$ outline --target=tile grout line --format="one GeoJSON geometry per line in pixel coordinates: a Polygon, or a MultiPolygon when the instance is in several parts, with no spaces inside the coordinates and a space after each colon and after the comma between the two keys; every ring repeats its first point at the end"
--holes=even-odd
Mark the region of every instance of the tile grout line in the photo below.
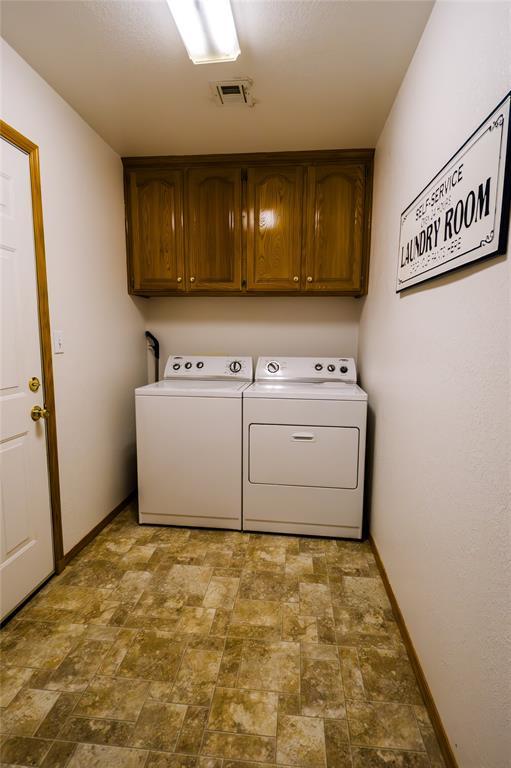
{"type": "MultiPolygon", "coordinates": [[[[302,643],[300,639],[298,642],[299,650],[299,680],[298,703],[298,711],[300,716],[302,716],[302,660],[303,662],[302,653],[302,643]]],[[[298,579],[298,618],[301,614],[301,601],[300,582],[298,579]]],[[[327,763],[326,758],[326,745],[324,727],[324,721],[323,724],[323,737],[325,760],[325,767],[327,763]]],[[[317,620],[315,618],[316,628],[316,636],[319,640],[317,620]]],[[[311,560],[313,563],[313,559],[311,555],[311,560]]]]}
{"type": "MultiPolygon", "coordinates": [[[[224,645],[216,681],[212,693],[208,710],[208,716],[205,723],[200,742],[198,756],[198,760],[201,757],[206,733],[208,729],[208,725],[211,712],[211,709],[216,691],[219,686],[218,682],[223,661],[226,651],[227,641],[228,637],[227,632],[228,627],[232,618],[232,612],[234,609],[238,596],[241,585],[242,574],[241,572],[238,580],[238,585],[234,599],[228,626],[226,628],[226,634],[224,640],[224,645]]],[[[250,544],[250,534],[248,534],[248,539],[250,544]]],[[[223,764],[223,757],[222,759],[222,766],[223,764]]]]}
{"type": "Polygon", "coordinates": [[[422,743],[423,743],[425,753],[426,753],[429,764],[431,767],[431,758],[427,749],[423,734],[414,706],[412,706],[413,716],[414,714],[414,719],[418,729],[422,743]]]}
{"type": "MultiPolygon", "coordinates": [[[[336,643],[337,652],[337,656],[339,663],[339,674],[342,686],[344,702],[345,717],[347,734],[347,743],[350,763],[353,768],[353,759],[350,734],[348,715],[347,700],[343,674],[342,669],[342,661],[339,647],[336,643]]],[[[333,611],[332,590],[332,583],[330,580],[330,565],[327,557],[325,555],[325,564],[328,581],[330,589],[330,599],[332,606],[333,628],[335,638],[337,641],[337,632],[335,619],[335,615],[333,611]]],[[[343,585],[341,581],[340,589],[343,591],[343,585]]],[[[328,755],[327,757],[327,768],[328,766],[328,755]]],[[[325,747],[326,745],[326,738],[325,740],[325,747]]]]}

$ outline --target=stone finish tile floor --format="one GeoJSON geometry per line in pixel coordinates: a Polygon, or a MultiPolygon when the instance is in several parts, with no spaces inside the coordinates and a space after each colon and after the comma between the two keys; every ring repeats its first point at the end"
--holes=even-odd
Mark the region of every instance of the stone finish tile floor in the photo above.
{"type": "Polygon", "coordinates": [[[194,529],[138,526],[135,507],[129,507],[31,600],[0,633],[1,673],[0,763],[6,766],[38,766],[45,768],[259,768],[443,768],[443,761],[369,545],[339,540],[194,529]]]}

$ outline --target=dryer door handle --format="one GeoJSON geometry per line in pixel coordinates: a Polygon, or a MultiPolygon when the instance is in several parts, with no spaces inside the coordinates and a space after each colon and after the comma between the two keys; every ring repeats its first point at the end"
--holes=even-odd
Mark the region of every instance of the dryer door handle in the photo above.
{"type": "Polygon", "coordinates": [[[314,441],[315,437],[314,433],[306,432],[296,432],[291,435],[291,439],[297,441],[314,441]]]}

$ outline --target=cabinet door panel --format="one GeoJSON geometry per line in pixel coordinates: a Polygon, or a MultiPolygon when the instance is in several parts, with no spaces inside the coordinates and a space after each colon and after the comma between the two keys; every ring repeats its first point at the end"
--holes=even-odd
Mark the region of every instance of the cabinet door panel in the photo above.
{"type": "Polygon", "coordinates": [[[309,292],[320,292],[337,291],[356,292],[362,290],[362,275],[364,240],[364,217],[365,169],[363,165],[327,165],[309,167],[308,172],[306,214],[307,224],[306,271],[305,289],[309,292]]]}
{"type": "Polygon", "coordinates": [[[133,287],[134,291],[175,291],[184,289],[183,214],[183,184],[181,171],[137,171],[129,173],[130,201],[130,215],[132,231],[131,242],[131,260],[133,287]]]}
{"type": "Polygon", "coordinates": [[[198,168],[189,170],[187,180],[187,204],[188,286],[190,291],[241,291],[241,169],[209,168],[198,168]]]}
{"type": "Polygon", "coordinates": [[[299,291],[301,286],[302,212],[303,182],[303,169],[299,167],[270,167],[249,168],[247,186],[248,227],[247,232],[247,288],[251,291],[299,291]]]}

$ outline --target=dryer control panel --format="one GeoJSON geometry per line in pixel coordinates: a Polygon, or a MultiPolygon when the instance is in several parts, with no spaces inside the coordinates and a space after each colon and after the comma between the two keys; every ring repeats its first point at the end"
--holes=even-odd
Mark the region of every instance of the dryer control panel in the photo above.
{"type": "Polygon", "coordinates": [[[253,365],[252,358],[247,356],[203,356],[181,355],[170,355],[165,366],[164,379],[222,380],[234,379],[241,381],[253,381],[253,365]]]}
{"type": "Polygon", "coordinates": [[[256,381],[285,381],[308,382],[340,381],[356,385],[357,379],[356,365],[353,358],[273,357],[262,357],[258,359],[256,370],[256,381]]]}

